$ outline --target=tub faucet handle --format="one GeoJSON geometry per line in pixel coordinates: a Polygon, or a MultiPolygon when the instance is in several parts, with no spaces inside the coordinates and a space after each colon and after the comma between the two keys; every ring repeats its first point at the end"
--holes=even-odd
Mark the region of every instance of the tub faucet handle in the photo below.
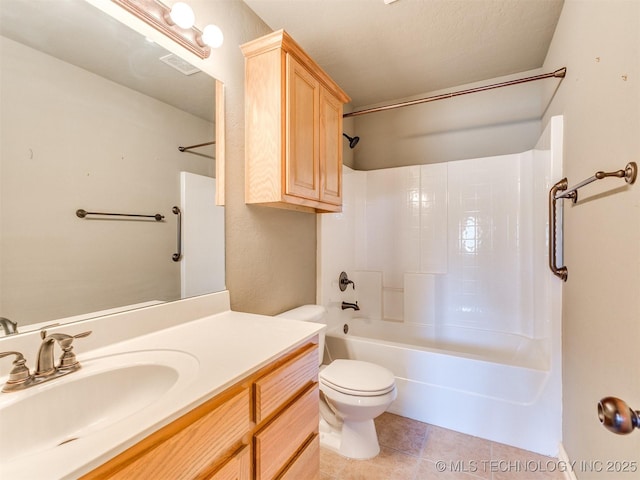
{"type": "Polygon", "coordinates": [[[350,281],[346,273],[346,272],[342,271],[339,277],[339,286],[340,290],[344,292],[348,286],[350,283],[355,291],[355,284],[351,279],[350,281]]]}

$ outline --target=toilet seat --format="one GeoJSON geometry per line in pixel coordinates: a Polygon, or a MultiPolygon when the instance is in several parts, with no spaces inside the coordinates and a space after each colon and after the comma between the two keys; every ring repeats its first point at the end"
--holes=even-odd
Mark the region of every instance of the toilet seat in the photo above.
{"type": "Polygon", "coordinates": [[[319,377],[320,384],[344,394],[358,396],[377,396],[384,395],[395,389],[395,378],[392,372],[385,368],[375,364],[363,361],[339,359],[333,361],[331,364],[321,370],[319,377]]]}

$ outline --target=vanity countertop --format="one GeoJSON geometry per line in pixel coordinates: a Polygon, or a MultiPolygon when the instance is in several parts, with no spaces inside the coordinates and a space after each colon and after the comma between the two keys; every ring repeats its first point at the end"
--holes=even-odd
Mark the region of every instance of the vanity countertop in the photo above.
{"type": "MultiPolygon", "coordinates": [[[[90,471],[133,445],[145,437],[201,404],[235,383],[266,365],[291,348],[306,341],[323,330],[323,325],[260,315],[224,311],[88,351],[83,350],[79,341],[76,349],[78,360],[87,368],[129,352],[165,351],[182,352],[191,357],[192,370],[188,382],[176,391],[149,405],[139,412],[69,443],[47,449],[6,462],[0,461],[1,477],[14,480],[39,478],[58,479],[76,478],[90,471]]],[[[48,385],[44,384],[23,391],[0,395],[0,407],[16,400],[20,394],[48,385]]],[[[47,383],[71,381],[78,372],[47,383]]],[[[50,405],[49,413],[56,416],[56,405],[50,405]]]]}

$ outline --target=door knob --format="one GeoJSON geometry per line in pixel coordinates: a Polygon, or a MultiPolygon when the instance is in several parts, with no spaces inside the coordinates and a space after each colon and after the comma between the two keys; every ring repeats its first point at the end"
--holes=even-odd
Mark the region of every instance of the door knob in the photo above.
{"type": "Polygon", "coordinates": [[[614,397],[604,397],[598,404],[598,417],[603,426],[614,433],[619,434],[627,434],[632,432],[636,428],[640,428],[640,411],[634,411],[621,399],[614,397]]]}

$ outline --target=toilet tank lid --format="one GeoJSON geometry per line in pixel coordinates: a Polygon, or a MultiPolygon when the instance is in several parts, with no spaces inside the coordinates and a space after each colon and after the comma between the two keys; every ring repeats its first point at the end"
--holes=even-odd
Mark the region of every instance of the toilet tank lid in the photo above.
{"type": "Polygon", "coordinates": [[[326,309],[320,305],[305,305],[286,311],[278,315],[278,317],[311,322],[318,322],[322,321],[326,313],[326,309]]]}

